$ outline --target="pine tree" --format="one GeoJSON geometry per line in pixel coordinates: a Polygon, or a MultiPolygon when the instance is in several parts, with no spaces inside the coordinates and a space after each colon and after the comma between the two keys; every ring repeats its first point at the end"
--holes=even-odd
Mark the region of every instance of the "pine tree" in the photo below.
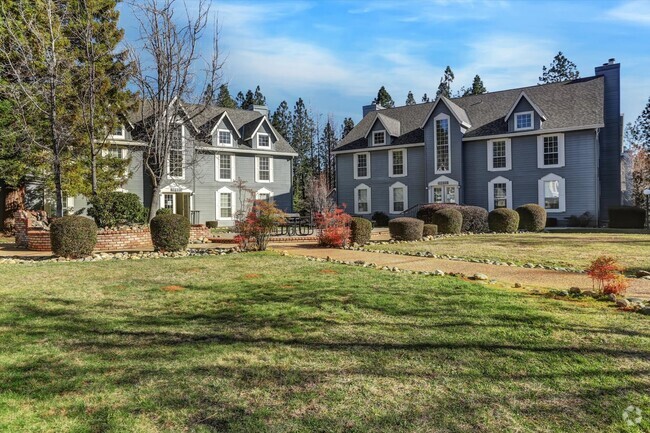
{"type": "Polygon", "coordinates": [[[237,108],[237,102],[231,97],[228,86],[227,84],[221,84],[219,88],[219,92],[215,100],[215,105],[226,108],[237,108]]]}
{"type": "Polygon", "coordinates": [[[627,123],[625,134],[626,144],[630,147],[638,147],[650,151],[650,97],[641,115],[632,123],[627,123]]]}
{"type": "Polygon", "coordinates": [[[258,85],[255,90],[253,96],[253,105],[267,106],[266,105],[266,98],[262,93],[260,89],[260,86],[258,85]]]}
{"type": "Polygon", "coordinates": [[[542,71],[542,76],[539,78],[540,84],[545,84],[571,80],[579,78],[579,72],[576,65],[565,57],[561,51],[554,57],[554,58],[548,69],[544,65],[542,71]]]}
{"type": "Polygon", "coordinates": [[[454,80],[454,74],[450,67],[451,66],[447,66],[444,72],[443,76],[440,81],[436,95],[436,97],[444,96],[448,98],[451,97],[451,85],[454,80]]]}
{"type": "Polygon", "coordinates": [[[462,91],[462,96],[474,95],[478,95],[482,94],[487,93],[487,91],[478,73],[474,78],[473,82],[471,87],[462,91]]]}
{"type": "Polygon", "coordinates": [[[292,115],[287,102],[286,101],[282,101],[274,112],[271,118],[271,122],[274,128],[289,142],[291,142],[291,131],[292,115]]]}
{"type": "Polygon", "coordinates": [[[334,125],[333,119],[330,115],[322,132],[323,162],[323,170],[327,184],[330,189],[335,187],[335,158],[332,152],[336,146],[337,142],[336,129],[334,125]]]}
{"type": "Polygon", "coordinates": [[[427,103],[430,102],[430,98],[428,97],[427,93],[424,93],[423,98],[422,96],[422,101],[423,103],[427,103]]]}
{"type": "Polygon", "coordinates": [[[246,99],[242,91],[239,91],[237,95],[236,96],[235,100],[237,108],[243,109],[246,99]]]}
{"type": "Polygon", "coordinates": [[[353,119],[348,117],[349,118],[344,118],[344,120],[341,129],[341,139],[348,135],[348,134],[355,126],[353,119]]]}
{"type": "Polygon", "coordinates": [[[406,105],[415,105],[416,103],[412,91],[409,91],[407,97],[405,104],[406,105]]]}
{"type": "Polygon", "coordinates": [[[392,98],[383,85],[381,87],[378,92],[377,96],[373,101],[374,104],[378,104],[385,108],[393,108],[394,106],[394,102],[392,98]]]}
{"type": "Polygon", "coordinates": [[[313,149],[314,127],[314,122],[302,98],[299,98],[294,107],[292,116],[291,141],[291,145],[298,155],[294,160],[294,195],[293,199],[294,205],[294,209],[301,210],[305,199],[305,189],[307,180],[312,176],[312,165],[311,156],[313,149]]]}

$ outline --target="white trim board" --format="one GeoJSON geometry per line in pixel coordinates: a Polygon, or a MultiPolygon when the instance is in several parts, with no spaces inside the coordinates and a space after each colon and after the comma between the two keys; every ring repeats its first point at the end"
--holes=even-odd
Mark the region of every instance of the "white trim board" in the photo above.
{"type": "Polygon", "coordinates": [[[366,147],[355,149],[350,150],[332,151],[333,154],[340,154],[359,153],[377,151],[384,151],[388,149],[397,149],[417,147],[423,147],[425,143],[412,143],[410,144],[393,145],[379,146],[375,148],[371,147],[366,147]]]}

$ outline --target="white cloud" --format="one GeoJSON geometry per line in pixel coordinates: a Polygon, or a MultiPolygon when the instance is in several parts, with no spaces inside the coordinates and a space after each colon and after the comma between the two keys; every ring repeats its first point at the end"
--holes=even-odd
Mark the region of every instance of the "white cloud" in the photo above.
{"type": "Polygon", "coordinates": [[[645,25],[650,25],[650,2],[642,0],[636,0],[634,1],[630,1],[608,11],[607,15],[612,18],[619,20],[645,25]]]}

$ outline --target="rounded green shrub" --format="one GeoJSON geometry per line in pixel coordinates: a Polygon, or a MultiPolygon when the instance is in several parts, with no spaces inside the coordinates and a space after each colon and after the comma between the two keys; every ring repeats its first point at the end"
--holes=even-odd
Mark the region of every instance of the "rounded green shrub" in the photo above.
{"type": "Polygon", "coordinates": [[[417,212],[417,218],[423,220],[426,224],[430,224],[434,223],[433,219],[433,215],[440,210],[450,208],[459,211],[463,217],[463,221],[461,229],[462,232],[479,233],[483,233],[488,231],[488,211],[482,207],[476,206],[461,205],[444,203],[423,205],[417,212]]]}
{"type": "Polygon", "coordinates": [[[172,210],[168,208],[159,208],[156,212],[155,216],[164,215],[170,215],[172,214],[172,210]]]}
{"type": "Polygon", "coordinates": [[[214,228],[218,228],[219,226],[219,221],[215,221],[217,220],[213,221],[206,221],[206,227],[211,229],[214,228]]]}
{"type": "Polygon", "coordinates": [[[613,206],[608,208],[608,217],[609,221],[608,226],[611,228],[644,228],[646,219],[646,211],[642,208],[631,206],[613,206]]]}
{"type": "Polygon", "coordinates": [[[144,224],[147,216],[147,211],[138,195],[131,193],[118,192],[117,191],[100,194],[92,197],[89,201],[88,215],[94,219],[98,227],[113,227],[123,225],[144,224]]]}
{"type": "Polygon", "coordinates": [[[409,241],[420,240],[423,236],[424,221],[415,218],[405,217],[399,217],[401,218],[396,218],[389,221],[389,230],[391,239],[409,241]]]}
{"type": "Polygon", "coordinates": [[[386,213],[379,211],[375,211],[377,212],[374,212],[371,219],[375,221],[375,225],[378,227],[387,227],[389,222],[389,217],[386,213]]]}
{"type": "Polygon", "coordinates": [[[433,224],[424,224],[423,229],[423,237],[432,236],[436,236],[438,232],[438,229],[437,225],[433,224]]]}
{"type": "Polygon", "coordinates": [[[440,203],[435,203],[433,204],[429,204],[421,206],[416,215],[417,218],[423,220],[427,224],[433,224],[433,216],[437,211],[448,208],[452,207],[457,208],[457,205],[440,203]]]}
{"type": "Polygon", "coordinates": [[[488,214],[488,222],[490,231],[500,233],[513,233],[517,231],[519,227],[519,222],[520,218],[518,213],[514,210],[507,208],[498,208],[500,209],[495,209],[488,214]]]}
{"type": "Polygon", "coordinates": [[[460,234],[461,232],[463,221],[463,216],[459,210],[452,208],[444,208],[434,213],[432,217],[432,222],[437,226],[439,234],[460,234]]]}
{"type": "Polygon", "coordinates": [[[350,224],[351,232],[351,242],[361,245],[367,244],[371,240],[372,225],[371,221],[367,219],[359,217],[353,217],[350,224]]]}
{"type": "Polygon", "coordinates": [[[151,236],[154,247],[157,251],[181,251],[186,249],[189,242],[190,232],[190,222],[185,216],[174,214],[165,215],[163,214],[153,218],[150,224],[151,236]]]}
{"type": "Polygon", "coordinates": [[[82,216],[71,215],[55,219],[50,226],[50,237],[52,250],[55,255],[68,258],[79,258],[91,255],[97,241],[97,226],[93,220],[82,216]]]}
{"type": "Polygon", "coordinates": [[[533,232],[539,232],[543,231],[546,225],[547,214],[544,208],[536,204],[527,204],[517,208],[516,211],[519,215],[519,229],[524,231],[533,232]]]}

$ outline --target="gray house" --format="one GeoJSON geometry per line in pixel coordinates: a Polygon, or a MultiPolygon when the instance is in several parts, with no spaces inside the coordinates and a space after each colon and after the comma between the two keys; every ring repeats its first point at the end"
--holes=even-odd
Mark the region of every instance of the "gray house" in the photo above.
{"type": "Polygon", "coordinates": [[[565,82],[534,86],[450,99],[441,96],[433,102],[386,109],[376,105],[364,106],[363,119],[337,146],[335,153],[337,161],[337,202],[347,205],[348,212],[368,217],[378,210],[394,217],[407,214],[419,205],[427,203],[458,203],[480,206],[490,210],[501,207],[515,208],[526,203],[538,203],[562,226],[568,217],[589,212],[599,223],[606,219],[608,206],[621,204],[622,118],[620,112],[620,65],[612,60],[596,68],[594,76],[565,82]]]}
{"type": "MultiPolygon", "coordinates": [[[[191,120],[182,120],[182,127],[175,131],[176,136],[170,154],[160,198],[160,207],[171,209],[173,213],[186,215],[195,223],[217,220],[220,226],[231,226],[241,202],[240,192],[235,185],[237,178],[246,181],[246,187],[253,190],[256,198],[275,202],[281,210],[290,211],[292,206],[292,163],[296,153],[283,137],[274,129],[268,118],[268,108],[255,105],[250,111],[210,106],[195,116],[190,115],[191,120]]],[[[149,177],[144,171],[143,161],[145,150],[144,144],[138,141],[138,121],[147,116],[139,112],[130,114],[128,119],[108,137],[111,154],[129,160],[129,172],[121,191],[136,193],[147,207],[151,200],[152,189],[149,177]]],[[[85,197],[78,197],[68,203],[75,210],[86,207],[85,197]]],[[[182,110],[189,113],[200,108],[183,103],[182,110]]]]}

